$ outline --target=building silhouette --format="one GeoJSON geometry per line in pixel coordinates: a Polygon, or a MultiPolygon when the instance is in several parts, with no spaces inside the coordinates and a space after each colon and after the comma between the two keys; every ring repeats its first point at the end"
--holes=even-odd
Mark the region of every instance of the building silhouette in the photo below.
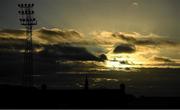
{"type": "Polygon", "coordinates": [[[84,88],[85,90],[89,90],[89,83],[87,74],[86,73],[85,79],[84,88]]]}
{"type": "Polygon", "coordinates": [[[124,83],[120,84],[120,89],[122,94],[126,94],[126,90],[125,92],[126,88],[126,87],[124,83]]]}

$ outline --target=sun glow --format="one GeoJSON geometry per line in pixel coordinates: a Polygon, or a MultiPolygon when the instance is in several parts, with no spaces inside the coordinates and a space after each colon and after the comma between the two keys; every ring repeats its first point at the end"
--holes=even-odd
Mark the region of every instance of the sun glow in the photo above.
{"type": "Polygon", "coordinates": [[[105,62],[106,66],[106,67],[114,69],[127,68],[132,66],[126,64],[122,64],[118,61],[114,61],[108,60],[105,62]]]}
{"type": "Polygon", "coordinates": [[[105,66],[108,68],[116,70],[117,69],[125,69],[130,68],[128,69],[133,68],[134,68],[138,67],[143,64],[147,63],[149,61],[147,61],[139,56],[138,54],[115,54],[109,53],[111,54],[107,54],[108,59],[105,63],[105,66]]]}

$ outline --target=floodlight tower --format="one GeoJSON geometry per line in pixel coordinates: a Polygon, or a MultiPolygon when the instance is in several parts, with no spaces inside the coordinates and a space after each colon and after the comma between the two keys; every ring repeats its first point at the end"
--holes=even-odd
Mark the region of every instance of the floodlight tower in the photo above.
{"type": "Polygon", "coordinates": [[[18,6],[20,9],[18,12],[20,16],[19,20],[20,20],[21,25],[25,26],[26,30],[26,41],[25,45],[24,60],[24,70],[22,82],[22,85],[26,87],[32,87],[33,85],[33,52],[32,35],[32,27],[35,25],[37,25],[37,20],[33,17],[34,13],[33,9],[34,5],[35,4],[26,4],[22,3],[24,4],[18,4],[18,6]]]}

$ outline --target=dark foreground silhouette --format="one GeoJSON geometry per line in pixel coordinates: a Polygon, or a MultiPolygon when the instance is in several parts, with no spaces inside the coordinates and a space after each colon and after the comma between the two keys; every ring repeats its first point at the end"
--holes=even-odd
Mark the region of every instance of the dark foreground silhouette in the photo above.
{"type": "Polygon", "coordinates": [[[42,89],[32,88],[27,88],[19,86],[0,85],[0,108],[53,108],[180,108],[180,98],[176,97],[141,97],[137,98],[132,95],[126,94],[124,88],[125,90],[125,85],[121,84],[119,90],[88,90],[85,86],[85,90],[46,90],[46,85],[42,85],[42,89]]]}

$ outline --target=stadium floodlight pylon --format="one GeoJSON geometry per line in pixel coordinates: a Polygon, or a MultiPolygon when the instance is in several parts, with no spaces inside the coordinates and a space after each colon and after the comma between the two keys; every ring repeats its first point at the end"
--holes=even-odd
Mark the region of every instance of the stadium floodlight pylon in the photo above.
{"type": "Polygon", "coordinates": [[[35,25],[37,25],[37,21],[36,18],[33,17],[34,13],[33,9],[34,5],[35,4],[27,3],[29,4],[25,3],[21,3],[23,4],[18,4],[18,6],[20,10],[18,12],[20,16],[19,18],[21,25],[25,26],[26,30],[26,39],[25,44],[24,61],[24,70],[23,74],[22,85],[26,87],[33,87],[33,51],[32,34],[32,27],[35,25]]]}

